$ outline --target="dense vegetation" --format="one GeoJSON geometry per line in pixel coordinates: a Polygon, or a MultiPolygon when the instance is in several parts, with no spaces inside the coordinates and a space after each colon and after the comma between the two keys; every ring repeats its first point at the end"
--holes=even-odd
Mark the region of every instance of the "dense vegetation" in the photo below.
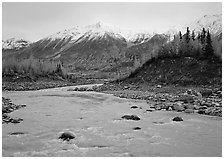
{"type": "Polygon", "coordinates": [[[58,76],[63,78],[67,78],[67,73],[66,69],[62,66],[61,62],[55,62],[47,60],[35,59],[31,56],[29,59],[17,60],[13,57],[2,61],[2,73],[3,77],[9,76],[22,75],[27,75],[31,77],[32,78],[44,77],[53,76],[58,76]]]}
{"type": "Polygon", "coordinates": [[[194,31],[191,32],[188,27],[187,30],[185,34],[183,36],[181,32],[179,32],[179,35],[175,35],[173,40],[165,45],[159,50],[158,55],[159,58],[170,57],[194,57],[198,59],[209,59],[213,58],[215,54],[214,53],[213,45],[211,35],[208,29],[207,31],[203,28],[200,34],[200,31],[197,36],[194,31]]]}

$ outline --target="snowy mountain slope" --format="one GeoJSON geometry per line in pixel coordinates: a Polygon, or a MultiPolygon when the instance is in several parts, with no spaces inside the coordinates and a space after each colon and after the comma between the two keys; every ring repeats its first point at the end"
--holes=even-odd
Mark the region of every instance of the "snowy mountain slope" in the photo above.
{"type": "Polygon", "coordinates": [[[18,39],[13,38],[6,40],[2,40],[2,49],[5,50],[9,50],[13,49],[15,50],[19,50],[26,47],[30,45],[30,42],[22,39],[18,39]]]}
{"type": "Polygon", "coordinates": [[[57,39],[70,39],[70,43],[76,43],[81,42],[81,41],[83,37],[86,41],[87,36],[89,40],[95,40],[103,38],[105,35],[109,35],[113,37],[113,38],[127,40],[125,41],[130,42],[134,43],[134,44],[143,42],[148,40],[148,39],[153,35],[148,32],[134,32],[130,30],[126,29],[122,29],[116,26],[110,24],[99,22],[95,24],[82,27],[80,27],[78,26],[67,30],[61,31],[55,34],[49,36],[41,40],[43,41],[47,39],[53,41],[57,39]]]}

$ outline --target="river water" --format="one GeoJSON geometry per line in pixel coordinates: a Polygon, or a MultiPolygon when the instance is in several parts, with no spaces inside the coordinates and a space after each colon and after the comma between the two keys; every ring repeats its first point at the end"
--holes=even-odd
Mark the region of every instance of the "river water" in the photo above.
{"type": "Polygon", "coordinates": [[[156,156],[167,157],[171,156],[184,157],[209,156],[216,157],[222,155],[222,120],[218,117],[213,117],[196,114],[187,114],[178,112],[164,111],[158,111],[150,112],[146,111],[149,107],[145,101],[123,99],[106,94],[93,92],[79,92],[67,91],[70,87],[61,88],[32,91],[10,92],[3,92],[3,97],[10,98],[14,104],[25,104],[28,106],[17,110],[10,114],[13,117],[18,117],[23,118],[23,122],[16,124],[4,124],[2,127],[2,153],[4,157],[19,156],[19,157],[30,156],[67,156],[87,156],[98,156],[117,157],[134,156],[138,157],[143,156],[156,156]],[[59,135],[66,131],[71,131],[76,135],[75,139],[68,141],[63,141],[58,139],[59,135]],[[121,120],[121,117],[127,114],[136,114],[142,119],[138,121],[121,120]],[[179,116],[183,118],[184,122],[173,122],[172,120],[175,116],[179,116]],[[142,108],[132,109],[130,107],[135,105],[142,108]],[[140,130],[133,130],[134,127],[140,127],[140,130]],[[10,135],[18,131],[19,135],[10,135]]]}

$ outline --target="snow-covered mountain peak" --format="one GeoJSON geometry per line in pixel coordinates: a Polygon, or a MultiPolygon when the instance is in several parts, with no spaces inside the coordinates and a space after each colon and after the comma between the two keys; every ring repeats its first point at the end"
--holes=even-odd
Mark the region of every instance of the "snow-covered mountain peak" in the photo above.
{"type": "Polygon", "coordinates": [[[43,39],[44,40],[51,40],[49,41],[61,40],[70,39],[72,43],[76,42],[80,42],[82,39],[83,38],[87,38],[92,40],[105,37],[105,35],[109,35],[115,38],[121,39],[125,39],[127,41],[135,42],[135,43],[144,41],[150,37],[151,37],[152,34],[147,31],[143,31],[139,32],[133,31],[129,29],[123,29],[118,27],[118,26],[107,23],[102,22],[98,22],[91,25],[89,25],[81,27],[77,26],[73,28],[66,30],[61,31],[54,34],[43,39]]]}
{"type": "Polygon", "coordinates": [[[23,39],[9,38],[11,39],[3,40],[2,41],[2,49],[6,50],[13,49],[18,50],[28,46],[32,43],[28,41],[23,39]]]}
{"type": "Polygon", "coordinates": [[[93,32],[108,32],[116,34],[120,34],[121,33],[121,29],[117,26],[107,23],[101,22],[100,21],[95,24],[86,26],[85,28],[88,30],[92,31],[93,32]]]}

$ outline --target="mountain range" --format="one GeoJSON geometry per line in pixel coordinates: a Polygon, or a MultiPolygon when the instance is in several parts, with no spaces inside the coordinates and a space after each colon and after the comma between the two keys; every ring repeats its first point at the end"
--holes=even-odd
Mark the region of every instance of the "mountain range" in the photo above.
{"type": "Polygon", "coordinates": [[[36,58],[55,60],[61,61],[63,65],[69,68],[71,72],[75,72],[78,70],[86,71],[95,70],[99,70],[108,72],[112,70],[122,70],[119,68],[125,68],[132,67],[138,56],[150,56],[161,46],[172,39],[173,35],[177,34],[179,31],[186,32],[186,27],[190,27],[190,30],[197,32],[201,31],[202,28],[209,29],[214,38],[221,37],[222,31],[222,15],[206,15],[201,18],[181,26],[174,27],[162,34],[150,33],[149,31],[135,32],[105,23],[99,22],[95,24],[82,27],[78,26],[73,28],[61,31],[33,43],[23,40],[16,40],[14,39],[3,41],[3,49],[4,58],[8,57],[4,52],[9,52],[9,50],[14,50],[13,56],[19,59],[23,58],[27,58],[31,55],[36,58]]]}

